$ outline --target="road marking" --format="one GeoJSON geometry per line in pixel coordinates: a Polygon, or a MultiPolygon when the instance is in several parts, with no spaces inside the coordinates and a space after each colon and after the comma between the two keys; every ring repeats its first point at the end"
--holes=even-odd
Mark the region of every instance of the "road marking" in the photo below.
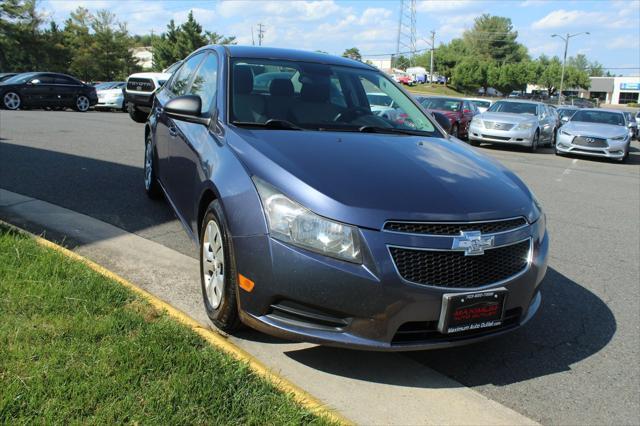
{"type": "Polygon", "coordinates": [[[144,298],[157,310],[166,312],[170,317],[188,327],[205,339],[208,343],[238,360],[247,364],[256,375],[261,377],[269,382],[282,392],[292,396],[295,401],[313,413],[321,417],[325,417],[334,422],[344,425],[350,425],[354,423],[332,410],[305,391],[289,381],[273,372],[253,356],[237,346],[218,333],[203,327],[197,322],[186,314],[122,277],[98,264],[68,249],[36,235],[16,226],[0,220],[1,225],[34,239],[39,245],[53,250],[73,260],[81,262],[94,271],[101,275],[118,283],[144,298]]]}
{"type": "Polygon", "coordinates": [[[564,170],[559,178],[556,178],[557,183],[558,182],[562,182],[562,180],[564,176],[568,176],[572,172],[572,168],[577,164],[578,160],[579,159],[573,159],[570,165],[564,170]]]}

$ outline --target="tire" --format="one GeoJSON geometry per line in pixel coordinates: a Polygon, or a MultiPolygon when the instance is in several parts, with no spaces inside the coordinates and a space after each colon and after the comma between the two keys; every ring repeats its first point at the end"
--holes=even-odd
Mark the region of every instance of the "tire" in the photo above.
{"type": "Polygon", "coordinates": [[[84,112],[88,111],[91,105],[89,100],[87,96],[83,95],[79,95],[76,99],[75,107],[76,111],[80,112],[84,112]]]}
{"type": "Polygon", "coordinates": [[[455,137],[459,139],[460,139],[459,130],[459,125],[456,123],[455,125],[454,123],[450,131],[450,134],[455,137]]]}
{"type": "Polygon", "coordinates": [[[530,152],[534,153],[537,151],[539,144],[539,142],[540,134],[537,130],[532,141],[532,144],[530,148],[529,149],[530,152]]]}
{"type": "Polygon", "coordinates": [[[478,147],[480,146],[480,142],[474,140],[470,140],[469,138],[469,143],[471,146],[478,147]]]}
{"type": "Polygon", "coordinates": [[[138,110],[135,106],[134,104],[129,103],[127,108],[130,118],[134,121],[140,123],[146,123],[148,116],[148,114],[143,111],[138,110]]]}
{"type": "Polygon", "coordinates": [[[552,135],[551,139],[549,143],[550,148],[551,147],[555,147],[557,139],[557,129],[554,129],[552,135]]]}
{"type": "Polygon", "coordinates": [[[238,288],[236,266],[225,217],[219,202],[215,199],[207,208],[201,225],[199,259],[200,257],[201,286],[206,313],[215,326],[226,333],[232,333],[240,328],[242,324],[239,315],[237,296],[238,288]]]}
{"type": "Polygon", "coordinates": [[[144,174],[144,183],[147,196],[152,199],[159,199],[163,196],[162,191],[156,175],[157,165],[156,156],[151,141],[151,137],[147,136],[145,143],[144,174]]]}
{"type": "Polygon", "coordinates": [[[2,101],[2,105],[5,109],[12,110],[19,110],[22,105],[21,98],[19,94],[12,91],[4,93],[2,101]]]}

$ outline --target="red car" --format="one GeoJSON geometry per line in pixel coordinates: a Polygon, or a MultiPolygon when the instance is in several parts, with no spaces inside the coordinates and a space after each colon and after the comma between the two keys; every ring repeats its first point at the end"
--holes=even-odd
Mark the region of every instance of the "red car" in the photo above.
{"type": "Polygon", "coordinates": [[[480,113],[476,106],[471,102],[463,99],[444,97],[419,97],[418,100],[426,109],[432,112],[439,112],[445,115],[450,121],[451,125],[450,134],[460,139],[467,139],[468,135],[468,131],[470,123],[474,116],[480,113]]]}

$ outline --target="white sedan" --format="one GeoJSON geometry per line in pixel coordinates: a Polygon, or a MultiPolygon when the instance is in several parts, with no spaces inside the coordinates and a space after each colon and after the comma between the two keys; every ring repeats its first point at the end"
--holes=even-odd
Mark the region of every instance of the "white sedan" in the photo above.
{"type": "Polygon", "coordinates": [[[98,97],[98,102],[95,106],[96,109],[108,109],[125,110],[124,97],[123,91],[122,91],[126,84],[125,82],[104,82],[95,86],[98,97]]]}

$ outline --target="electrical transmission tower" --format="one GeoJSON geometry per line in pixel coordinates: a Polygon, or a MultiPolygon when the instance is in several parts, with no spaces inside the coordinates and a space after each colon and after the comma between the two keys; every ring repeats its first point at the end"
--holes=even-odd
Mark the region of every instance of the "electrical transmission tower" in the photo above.
{"type": "Polygon", "coordinates": [[[259,47],[260,45],[261,47],[264,36],[264,33],[267,31],[264,29],[264,25],[261,23],[259,23],[258,26],[258,39],[259,47]]]}
{"type": "Polygon", "coordinates": [[[396,46],[396,61],[401,57],[403,53],[408,53],[409,57],[409,63],[403,66],[412,65],[416,51],[416,0],[400,0],[400,10],[396,46]]]}

